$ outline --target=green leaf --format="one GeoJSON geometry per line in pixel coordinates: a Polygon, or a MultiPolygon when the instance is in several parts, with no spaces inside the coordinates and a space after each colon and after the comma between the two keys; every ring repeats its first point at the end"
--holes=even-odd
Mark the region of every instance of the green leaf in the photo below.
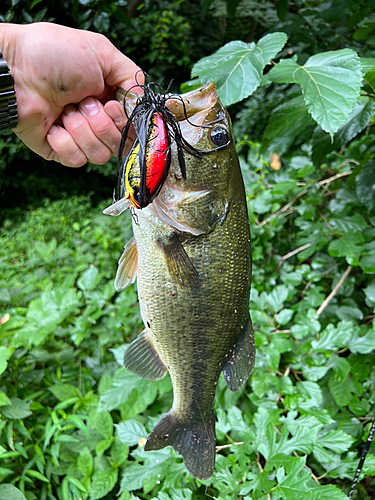
{"type": "Polygon", "coordinates": [[[114,440],[114,438],[113,436],[109,438],[101,441],[96,445],[95,450],[98,457],[102,456],[106,450],[110,448],[114,440]]]}
{"type": "Polygon", "coordinates": [[[29,470],[25,472],[28,476],[33,477],[41,481],[48,483],[50,482],[44,475],[37,471],[33,470],[29,470]]]}
{"type": "Polygon", "coordinates": [[[330,430],[327,434],[322,435],[317,438],[317,443],[326,448],[336,453],[342,453],[348,450],[351,446],[354,441],[354,439],[350,436],[341,430],[330,430]]]}
{"type": "Polygon", "coordinates": [[[48,388],[54,395],[55,397],[61,401],[65,401],[65,400],[78,397],[79,399],[83,398],[80,390],[76,387],[70,384],[57,384],[48,388]]]}
{"type": "Polygon", "coordinates": [[[361,66],[358,55],[352,49],[343,49],[337,51],[318,54],[311,56],[303,66],[299,66],[292,60],[283,61],[269,72],[269,78],[276,83],[300,83],[306,104],[311,115],[320,126],[332,136],[348,118],[356,103],[361,86],[362,76],[361,66]]]}
{"type": "Polygon", "coordinates": [[[319,340],[313,340],[311,343],[312,349],[318,351],[322,351],[336,349],[340,348],[345,346],[352,333],[353,322],[348,321],[343,321],[338,324],[338,329],[332,324],[328,324],[325,330],[321,332],[319,340]]]}
{"type": "Polygon", "coordinates": [[[137,444],[140,438],[147,438],[148,434],[143,424],[142,424],[136,420],[127,420],[116,425],[117,433],[118,437],[122,443],[128,446],[133,446],[137,444]]]}
{"type": "Polygon", "coordinates": [[[90,433],[86,425],[83,420],[79,416],[75,415],[68,415],[67,417],[67,421],[71,422],[79,429],[83,432],[86,437],[90,437],[90,433]]]}
{"type": "Polygon", "coordinates": [[[371,70],[375,68],[375,58],[360,58],[363,74],[365,74],[369,72],[371,70]]]}
{"type": "Polygon", "coordinates": [[[119,407],[128,400],[134,390],[136,390],[138,394],[142,394],[151,383],[144,379],[140,378],[124,369],[120,369],[114,376],[111,389],[109,389],[101,396],[99,404],[99,411],[110,411],[119,407]]]}
{"type": "Polygon", "coordinates": [[[263,136],[263,145],[267,146],[273,139],[286,136],[296,136],[309,126],[314,124],[314,121],[309,114],[308,109],[304,101],[303,96],[298,96],[285,103],[282,104],[274,109],[269,120],[263,136]]]}
{"type": "Polygon", "coordinates": [[[17,398],[10,398],[11,404],[6,406],[2,406],[1,410],[4,416],[9,419],[22,419],[26,418],[32,414],[32,412],[29,408],[30,404],[17,398]]]}
{"type": "Polygon", "coordinates": [[[374,68],[365,74],[364,79],[371,87],[374,92],[375,92],[375,68],[374,68]]]}
{"type": "Polygon", "coordinates": [[[0,391],[0,407],[7,406],[11,404],[11,402],[10,400],[3,391],[0,391]]]}
{"type": "Polygon", "coordinates": [[[364,218],[361,214],[358,213],[352,216],[340,217],[333,218],[329,221],[330,225],[337,231],[343,233],[350,231],[357,232],[361,232],[367,228],[367,224],[364,218]]]}
{"type": "Polygon", "coordinates": [[[88,423],[89,427],[96,429],[104,438],[108,438],[112,437],[113,433],[113,421],[110,412],[98,412],[94,417],[90,417],[88,423]]]}
{"type": "Polygon", "coordinates": [[[146,462],[143,466],[137,463],[131,463],[125,468],[121,482],[121,488],[120,492],[127,491],[133,491],[141,488],[147,479],[153,478],[156,485],[156,482],[163,473],[167,465],[166,461],[170,459],[171,455],[169,450],[161,450],[159,451],[143,452],[146,462]]]}
{"type": "Polygon", "coordinates": [[[26,498],[22,492],[17,488],[14,486],[10,484],[0,484],[0,500],[26,500],[26,498]]]}
{"type": "Polygon", "coordinates": [[[352,378],[347,378],[343,381],[337,381],[331,377],[328,384],[329,388],[334,399],[337,405],[340,407],[348,405],[352,399],[356,389],[352,378]]]}
{"type": "Polygon", "coordinates": [[[98,284],[98,276],[99,272],[97,268],[93,266],[91,266],[85,271],[77,281],[77,286],[82,290],[86,292],[87,292],[94,289],[98,284]]]}
{"type": "Polygon", "coordinates": [[[113,490],[117,482],[118,474],[118,470],[108,467],[103,470],[96,471],[92,477],[92,480],[90,492],[90,500],[97,500],[106,496],[109,492],[113,490]]]}
{"type": "Polygon", "coordinates": [[[373,351],[375,347],[375,329],[369,329],[365,335],[361,336],[360,335],[361,330],[359,328],[355,328],[350,337],[348,342],[348,346],[351,352],[356,353],[365,354],[369,353],[373,351]]]}
{"type": "Polygon", "coordinates": [[[332,151],[339,149],[350,141],[367,127],[371,118],[373,110],[373,101],[366,97],[360,97],[349,117],[347,120],[334,135],[333,142],[331,139],[330,135],[325,133],[321,128],[317,128],[313,136],[313,149],[312,158],[315,164],[320,164],[326,155],[332,151]]]}
{"type": "Polygon", "coordinates": [[[375,204],[375,162],[371,162],[364,166],[360,174],[357,175],[355,179],[356,183],[356,193],[359,199],[367,208],[368,213],[374,208],[375,204]]]}
{"type": "Polygon", "coordinates": [[[282,49],[286,42],[287,36],[283,33],[272,33],[262,38],[256,46],[255,43],[248,44],[240,41],[235,41],[229,42],[212,55],[202,59],[193,66],[192,73],[192,77],[198,76],[202,84],[214,80],[217,86],[219,96],[224,106],[228,106],[233,103],[238,102],[251,95],[261,83],[262,72],[264,68],[277,53],[282,49]]]}
{"type": "Polygon", "coordinates": [[[83,476],[87,477],[91,477],[94,467],[94,461],[89,449],[85,446],[79,455],[77,463],[79,471],[81,472],[83,476]]]}
{"type": "Polygon", "coordinates": [[[123,464],[127,458],[129,454],[129,447],[125,445],[120,441],[118,437],[116,437],[114,442],[111,448],[111,457],[115,464],[119,466],[123,464]]]}
{"type": "Polygon", "coordinates": [[[364,242],[363,238],[362,233],[356,232],[350,230],[343,234],[341,238],[331,241],[328,248],[328,253],[334,257],[345,257],[348,264],[353,265],[359,265],[359,259],[364,249],[363,242],[364,242]]]}
{"type": "Polygon", "coordinates": [[[0,375],[6,370],[7,366],[7,362],[9,358],[10,358],[13,352],[13,349],[4,346],[0,346],[0,375]]]}

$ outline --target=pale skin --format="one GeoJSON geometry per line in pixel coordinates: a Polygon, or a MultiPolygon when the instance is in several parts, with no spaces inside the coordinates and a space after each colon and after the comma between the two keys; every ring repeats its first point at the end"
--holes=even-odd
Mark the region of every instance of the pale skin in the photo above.
{"type": "MultiPolygon", "coordinates": [[[[100,165],[106,163],[112,155],[116,155],[120,143],[121,131],[126,123],[126,117],[121,104],[113,99],[113,91],[115,87],[121,87],[127,90],[136,85],[136,74],[139,70],[138,66],[114,47],[109,40],[102,35],[87,31],[78,30],[50,23],[39,23],[23,25],[0,23],[0,48],[14,78],[18,110],[19,124],[13,131],[32,150],[47,160],[53,160],[70,167],[79,167],[89,162],[100,165]]],[[[138,83],[143,83],[143,73],[138,73],[137,77],[138,83]]]]}

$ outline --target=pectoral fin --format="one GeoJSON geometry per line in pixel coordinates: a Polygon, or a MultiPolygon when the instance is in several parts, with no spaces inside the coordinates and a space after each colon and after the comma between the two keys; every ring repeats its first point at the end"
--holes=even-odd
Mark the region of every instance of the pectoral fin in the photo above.
{"type": "Polygon", "coordinates": [[[158,380],[164,377],[167,371],[167,368],[157,352],[154,346],[149,330],[145,329],[130,345],[125,352],[124,359],[124,366],[130,371],[140,377],[150,380],[158,380]]]}
{"type": "Polygon", "coordinates": [[[128,199],[124,198],[123,198],[108,207],[104,210],[103,209],[103,214],[107,215],[116,216],[120,215],[122,213],[128,208],[130,203],[128,199]]]}
{"type": "Polygon", "coordinates": [[[182,285],[192,290],[197,290],[200,286],[200,281],[198,273],[180,241],[177,234],[175,234],[166,241],[160,238],[157,243],[163,251],[165,259],[171,279],[174,279],[182,285]]]}
{"type": "Polygon", "coordinates": [[[253,369],[255,360],[255,356],[254,337],[250,317],[249,317],[246,325],[232,353],[228,358],[223,368],[224,379],[231,391],[237,391],[246,381],[253,369]]]}
{"type": "Polygon", "coordinates": [[[115,287],[118,292],[123,289],[135,281],[136,276],[137,272],[138,260],[138,255],[137,246],[134,237],[126,244],[123,254],[120,259],[115,279],[115,287]]]}

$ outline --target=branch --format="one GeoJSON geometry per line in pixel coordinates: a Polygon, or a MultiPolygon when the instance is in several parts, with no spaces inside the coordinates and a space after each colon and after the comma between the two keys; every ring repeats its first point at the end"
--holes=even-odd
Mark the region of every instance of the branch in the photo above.
{"type": "Polygon", "coordinates": [[[277,273],[282,265],[283,265],[284,261],[302,251],[307,248],[311,246],[311,243],[308,243],[290,252],[282,257],[277,267],[276,272],[277,273]]]}
{"type": "Polygon", "coordinates": [[[361,93],[360,96],[368,97],[374,99],[375,99],[375,95],[367,93],[361,93]]]}
{"type": "Polygon", "coordinates": [[[324,301],[317,311],[317,315],[319,316],[324,310],[325,309],[336,294],[340,288],[351,271],[352,270],[352,266],[350,264],[332,291],[324,301]]]}
{"type": "Polygon", "coordinates": [[[283,207],[283,208],[276,212],[260,223],[259,222],[259,227],[265,225],[279,215],[285,212],[301,197],[305,194],[307,193],[307,189],[306,189],[302,191],[297,195],[296,195],[294,199],[283,207]]]}

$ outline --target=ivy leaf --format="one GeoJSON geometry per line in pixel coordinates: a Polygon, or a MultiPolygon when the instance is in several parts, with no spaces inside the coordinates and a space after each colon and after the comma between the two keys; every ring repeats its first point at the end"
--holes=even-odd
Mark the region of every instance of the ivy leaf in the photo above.
{"type": "Polygon", "coordinates": [[[202,84],[204,84],[212,80],[216,83],[219,96],[224,106],[228,106],[233,103],[238,102],[251,95],[261,83],[262,72],[264,68],[277,53],[282,49],[286,42],[287,36],[283,33],[272,33],[262,38],[256,46],[255,43],[248,44],[241,41],[235,41],[229,42],[212,55],[202,59],[193,66],[192,73],[192,77],[198,76],[202,84]]]}
{"type": "Polygon", "coordinates": [[[22,492],[17,488],[14,486],[10,484],[1,484],[0,487],[0,500],[26,500],[26,498],[22,492]]]}
{"type": "Polygon", "coordinates": [[[361,328],[356,328],[352,333],[349,339],[348,344],[350,351],[354,353],[365,354],[369,353],[373,351],[375,347],[375,328],[370,329],[364,336],[360,336],[361,328]]]}
{"type": "Polygon", "coordinates": [[[116,426],[117,432],[118,437],[122,443],[128,446],[132,446],[137,445],[140,438],[147,438],[148,434],[143,424],[135,420],[129,420],[122,422],[116,426]]]}
{"type": "Polygon", "coordinates": [[[97,500],[107,495],[115,486],[117,482],[118,476],[118,470],[111,467],[104,468],[106,469],[96,471],[92,477],[92,480],[90,492],[90,500],[97,500]]]}
{"type": "Polygon", "coordinates": [[[333,140],[333,135],[345,122],[354,108],[360,90],[362,79],[362,70],[358,55],[352,49],[344,49],[336,51],[328,52],[314,55],[308,59],[304,65],[300,66],[295,62],[291,60],[282,61],[269,72],[268,77],[271,81],[278,83],[296,83],[300,84],[306,104],[311,115],[321,128],[330,134],[333,140]]]}
{"type": "Polygon", "coordinates": [[[359,265],[359,260],[360,256],[364,249],[363,242],[364,242],[362,234],[363,233],[355,232],[351,230],[345,233],[341,238],[331,241],[328,248],[328,253],[334,257],[345,257],[348,264],[353,265],[359,265]]]}
{"type": "Polygon", "coordinates": [[[352,333],[353,323],[349,321],[343,321],[338,324],[338,329],[332,324],[328,324],[325,330],[321,331],[319,340],[313,340],[311,343],[312,348],[316,351],[323,351],[335,349],[345,346],[352,333]]]}

